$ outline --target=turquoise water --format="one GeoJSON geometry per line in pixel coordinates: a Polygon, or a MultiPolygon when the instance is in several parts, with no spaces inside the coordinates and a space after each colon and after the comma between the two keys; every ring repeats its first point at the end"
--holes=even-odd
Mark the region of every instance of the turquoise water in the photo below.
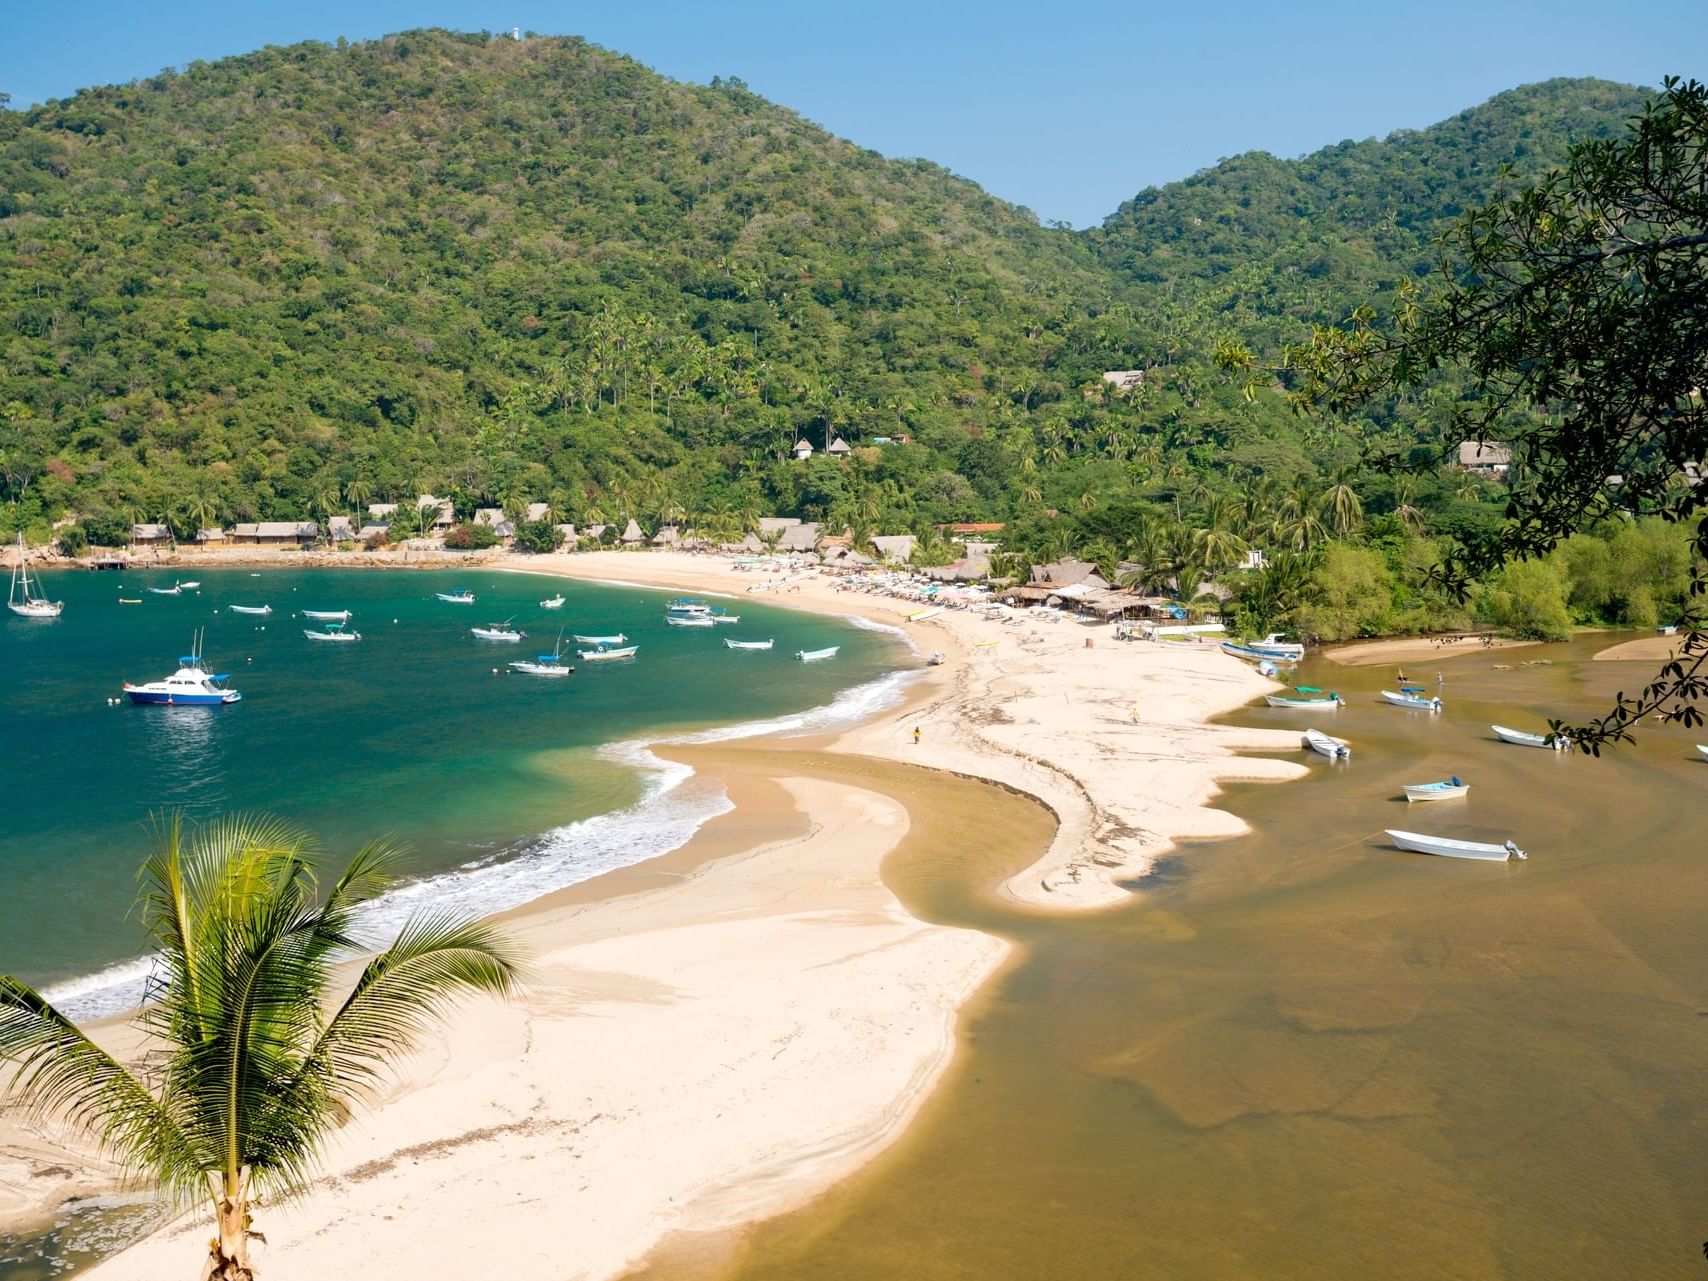
{"type": "Polygon", "coordinates": [[[627,740],[800,713],[841,699],[851,712],[882,695],[904,653],[892,636],[740,599],[721,602],[743,622],[704,630],[666,627],[661,593],[494,572],[187,570],[201,590],[164,598],[143,589],[172,584],[170,573],[46,575],[46,593],[67,603],[59,621],[0,623],[0,874],[0,971],[48,985],[82,1015],[122,1006],[135,990],[135,966],[89,981],[92,971],[138,956],[142,939],[130,912],[152,812],[176,808],[195,818],[241,809],[275,813],[309,826],[335,855],[387,833],[411,846],[410,873],[433,879],[413,894],[489,911],[675,846],[725,803],[627,740]],[[203,626],[208,664],[245,695],[241,704],[217,708],[109,706],[124,681],[166,676],[203,626]],[[560,626],[568,633],[625,633],[641,647],[634,662],[581,664],[567,681],[492,672],[553,647],[560,626]],[[351,608],[362,642],[335,647],[306,640],[294,610],[351,608]],[[518,645],[477,641],[470,626],[510,618],[530,635],[518,645]],[[840,644],[836,662],[799,664],[795,650],[840,644]],[[478,595],[474,607],[438,602],[433,593],[467,586],[478,595]],[[725,638],[776,640],[770,652],[728,651],[725,638]],[[232,615],[229,604],[271,604],[270,617],[232,615]],[[537,602],[560,591],[569,598],[561,611],[544,611],[537,602]]]}

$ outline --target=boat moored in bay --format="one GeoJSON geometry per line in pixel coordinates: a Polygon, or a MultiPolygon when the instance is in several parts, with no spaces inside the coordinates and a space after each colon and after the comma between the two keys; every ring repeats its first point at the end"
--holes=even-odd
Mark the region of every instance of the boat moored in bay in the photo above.
{"type": "Polygon", "coordinates": [[[138,684],[127,681],[122,688],[133,703],[175,706],[212,706],[236,703],[243,697],[239,692],[224,687],[221,683],[230,678],[223,674],[211,674],[205,670],[201,653],[201,635],[198,631],[193,641],[192,654],[179,658],[180,666],[175,673],[159,680],[138,684]]]}
{"type": "Polygon", "coordinates": [[[1350,758],[1351,750],[1348,743],[1315,729],[1306,730],[1303,736],[1303,745],[1333,760],[1345,760],[1350,758]]]}
{"type": "Polygon", "coordinates": [[[799,661],[806,662],[822,661],[832,659],[838,654],[840,646],[835,646],[811,651],[802,650],[797,652],[796,656],[799,661]]]}
{"type": "Polygon", "coordinates": [[[1413,709],[1440,712],[1444,707],[1443,701],[1438,697],[1426,697],[1415,693],[1381,690],[1381,697],[1390,704],[1413,709]]]}
{"type": "Polygon", "coordinates": [[[1402,785],[1408,803],[1462,798],[1468,794],[1469,784],[1464,784],[1456,774],[1447,780],[1421,784],[1402,785]]]}
{"type": "Polygon", "coordinates": [[[1491,730],[1502,741],[1518,745],[1549,749],[1556,751],[1570,751],[1570,740],[1563,736],[1551,733],[1545,735],[1513,729],[1499,725],[1490,725],[1491,730]]]}
{"type": "Polygon", "coordinates": [[[228,607],[231,612],[242,615],[267,616],[272,612],[270,605],[253,606],[237,605],[232,605],[228,607]]]}
{"type": "Polygon", "coordinates": [[[443,602],[461,604],[475,604],[476,596],[467,588],[448,593],[436,593],[437,599],[443,602]]]}
{"type": "Polygon", "coordinates": [[[1485,861],[1526,860],[1527,854],[1510,839],[1501,844],[1457,840],[1392,829],[1384,829],[1399,849],[1448,857],[1485,861]]]}
{"type": "Polygon", "coordinates": [[[513,627],[510,619],[505,621],[471,628],[471,632],[476,638],[489,641],[518,642],[527,634],[513,627]]]}
{"type": "Polygon", "coordinates": [[[27,565],[24,538],[21,531],[18,538],[18,559],[13,571],[8,606],[12,613],[21,617],[41,620],[58,618],[63,611],[63,601],[51,601],[38,595],[32,586],[27,565]]]}
{"type": "Polygon", "coordinates": [[[770,650],[773,646],[773,638],[762,641],[742,641],[726,638],[724,642],[727,648],[734,650],[770,650]]]}

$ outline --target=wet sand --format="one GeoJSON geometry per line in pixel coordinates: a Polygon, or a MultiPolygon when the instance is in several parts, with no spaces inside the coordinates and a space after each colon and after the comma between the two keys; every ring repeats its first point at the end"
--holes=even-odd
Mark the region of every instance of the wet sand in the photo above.
{"type": "Polygon", "coordinates": [[[1326,647],[1319,656],[1344,666],[1362,667],[1427,663],[1470,654],[1531,646],[1541,643],[1500,637],[1459,636],[1455,637],[1413,637],[1357,642],[1326,647]]]}

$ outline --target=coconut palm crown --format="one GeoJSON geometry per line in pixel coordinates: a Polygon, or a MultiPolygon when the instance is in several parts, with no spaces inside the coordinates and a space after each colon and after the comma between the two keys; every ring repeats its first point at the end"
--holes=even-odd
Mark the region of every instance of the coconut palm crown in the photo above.
{"type": "Polygon", "coordinates": [[[0,1060],[15,1066],[0,1095],[40,1115],[59,1114],[93,1135],[133,1176],[153,1182],[179,1204],[210,1194],[220,1230],[201,1275],[226,1281],[249,1278],[250,1207],[264,1195],[290,1194],[311,1176],[323,1139],[453,1000],[467,992],[510,994],[519,983],[519,961],[501,935],[485,923],[431,911],[408,920],[389,946],[363,963],[345,992],[339,965],[369,950],[358,932],[359,908],[391,885],[399,850],[380,842],[361,849],[323,895],[314,872],[318,850],[309,834],[271,817],[232,816],[212,821],[189,833],[175,814],[156,824],[156,851],[141,870],[140,914],[156,952],[139,1020],[150,1036],[149,1053],[135,1066],[117,1061],[30,986],[0,975],[0,1060]]]}

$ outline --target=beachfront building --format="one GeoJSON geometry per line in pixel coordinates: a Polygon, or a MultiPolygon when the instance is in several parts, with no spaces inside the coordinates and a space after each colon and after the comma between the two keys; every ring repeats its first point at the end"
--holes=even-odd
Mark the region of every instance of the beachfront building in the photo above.
{"type": "Polygon", "coordinates": [[[1465,441],[1460,444],[1458,452],[1458,466],[1463,470],[1476,474],[1491,477],[1504,477],[1510,469],[1511,457],[1510,451],[1505,446],[1473,441],[1465,441]]]}
{"type": "Polygon", "coordinates": [[[130,532],[130,541],[132,546],[145,547],[156,547],[173,542],[173,535],[168,525],[159,523],[133,523],[130,532]]]}
{"type": "Polygon", "coordinates": [[[367,514],[370,521],[388,523],[395,515],[398,509],[398,504],[394,502],[384,502],[380,503],[370,503],[367,507],[367,514]]]}
{"type": "Polygon", "coordinates": [[[559,536],[559,545],[561,550],[574,550],[578,543],[577,529],[575,525],[568,523],[555,524],[554,529],[559,536]]]}
{"type": "Polygon", "coordinates": [[[828,456],[845,459],[852,452],[851,448],[844,438],[838,436],[831,441],[826,450],[828,456]]]}
{"type": "Polygon", "coordinates": [[[663,548],[673,548],[679,545],[681,541],[681,534],[678,526],[674,524],[664,524],[650,541],[652,546],[663,548]]]}
{"type": "Polygon", "coordinates": [[[808,461],[812,456],[815,450],[810,442],[803,438],[796,441],[792,451],[794,458],[798,461],[808,461]]]}
{"type": "Polygon", "coordinates": [[[871,542],[881,560],[905,565],[910,559],[917,544],[917,538],[911,534],[873,536],[871,542]]]}
{"type": "Polygon", "coordinates": [[[528,504],[525,510],[523,519],[530,524],[545,521],[549,518],[551,511],[550,503],[545,502],[533,502],[528,504]]]}
{"type": "Polygon", "coordinates": [[[499,538],[507,540],[513,538],[515,534],[514,527],[500,508],[478,508],[474,517],[474,524],[487,526],[492,529],[499,538]]]}
{"type": "Polygon", "coordinates": [[[454,505],[450,499],[437,497],[430,494],[419,494],[416,501],[416,509],[429,508],[433,513],[432,528],[438,531],[447,530],[456,524],[454,505]]]}
{"type": "Polygon", "coordinates": [[[796,521],[782,529],[778,544],[780,550],[798,554],[815,552],[821,540],[820,526],[816,523],[808,523],[796,521]]]}
{"type": "Polygon", "coordinates": [[[646,542],[646,537],[635,519],[630,518],[619,540],[625,547],[640,547],[646,542]]]}
{"type": "Polygon", "coordinates": [[[336,542],[354,541],[357,536],[357,531],[350,516],[330,516],[328,523],[327,536],[329,541],[336,542]]]}
{"type": "Polygon", "coordinates": [[[318,524],[312,521],[271,522],[240,523],[235,526],[232,541],[238,544],[258,546],[285,547],[311,546],[319,540],[320,532],[318,524]]]}
{"type": "Polygon", "coordinates": [[[225,529],[217,527],[198,528],[195,534],[194,541],[201,546],[223,545],[229,541],[230,535],[225,529]]]}
{"type": "Polygon", "coordinates": [[[384,523],[370,522],[364,524],[357,533],[357,540],[364,543],[389,540],[389,525],[384,523]]]}
{"type": "Polygon", "coordinates": [[[1106,371],[1101,374],[1102,381],[1110,385],[1117,392],[1127,392],[1135,389],[1142,385],[1145,373],[1141,370],[1122,370],[1120,371],[1106,371]]]}

